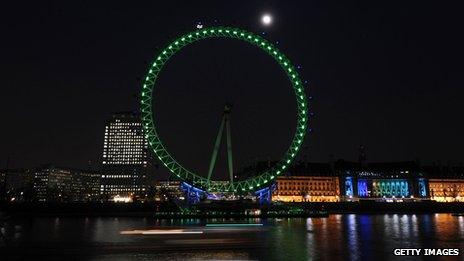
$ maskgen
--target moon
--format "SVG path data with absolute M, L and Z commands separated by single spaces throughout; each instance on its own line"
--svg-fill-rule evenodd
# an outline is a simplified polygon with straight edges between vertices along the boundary
M 264 14 L 263 16 L 262 14 L 261 21 L 262 23 L 267 26 L 271 24 L 272 22 L 272 16 L 269 14 Z

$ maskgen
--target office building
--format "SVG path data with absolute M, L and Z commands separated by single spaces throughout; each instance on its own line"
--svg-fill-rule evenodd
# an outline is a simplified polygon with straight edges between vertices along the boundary
M 98 201 L 101 197 L 100 192 L 101 180 L 101 176 L 100 172 L 93 171 L 89 170 L 72 169 L 71 172 L 72 176 L 71 195 L 71 200 L 74 201 L 86 202 L 91 201 Z
M 56 201 L 60 202 L 69 201 L 72 196 L 72 175 L 70 169 L 60 168 L 56 167 L 52 165 L 46 165 L 35 170 L 34 173 L 33 183 L 34 197 L 36 201 Z
M 146 190 L 147 154 L 148 143 L 143 133 L 140 114 L 132 112 L 113 113 L 105 125 L 104 136 L 102 162 L 102 171 L 100 193 L 108 199 L 110 199 L 116 196 L 125 197 L 144 196 Z

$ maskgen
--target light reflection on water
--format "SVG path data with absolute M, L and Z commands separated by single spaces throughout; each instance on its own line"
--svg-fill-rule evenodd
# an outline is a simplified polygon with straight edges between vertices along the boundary
M 454 217 L 448 214 L 416 215 L 389 214 L 384 215 L 332 215 L 328 218 L 313 218 L 255 219 L 241 220 L 250 223 L 264 223 L 263 229 L 248 230 L 240 228 L 209 230 L 200 235 L 143 235 L 123 235 L 119 232 L 128 230 L 173 228 L 202 229 L 206 223 L 233 222 L 229 220 L 220 219 L 202 220 L 198 219 L 168 220 L 157 220 L 150 218 L 125 217 L 41 218 L 19 218 L 8 220 L 4 231 L 9 241 L 8 249 L 0 242 L 0 247 L 9 251 L 24 254 L 28 248 L 33 249 L 36 255 L 53 255 L 57 256 L 70 255 L 75 258 L 90 260 L 139 259 L 145 260 L 196 259 L 284 260 L 339 259 L 372 259 L 380 256 L 384 258 L 393 258 L 393 248 L 459 248 L 464 246 L 464 217 Z
M 456 218 L 458 218 L 458 229 L 460 238 L 464 238 L 464 216 L 460 216 Z

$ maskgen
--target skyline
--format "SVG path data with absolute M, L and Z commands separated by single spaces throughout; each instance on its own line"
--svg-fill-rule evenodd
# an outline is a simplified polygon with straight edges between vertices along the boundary
M 308 135 L 305 144 L 309 147 L 310 161 L 327 161 L 329 153 L 348 160 L 356 159 L 358 145 L 366 145 L 368 161 L 387 161 L 421 159 L 426 163 L 434 160 L 462 162 L 459 153 L 464 141 L 460 138 L 464 125 L 457 117 L 463 95 L 462 80 L 459 76 L 459 47 L 463 40 L 450 32 L 459 29 L 451 7 L 436 10 L 434 6 L 418 7 L 408 2 L 400 10 L 378 3 L 370 3 L 369 12 L 365 13 L 353 3 L 343 3 L 338 10 L 329 4 L 303 3 L 296 13 L 282 3 L 241 5 L 229 3 L 217 7 L 215 18 L 205 14 L 212 10 L 201 11 L 207 4 L 197 6 L 188 4 L 179 9 L 169 6 L 155 16 L 149 13 L 158 5 L 129 7 L 116 4 L 110 6 L 95 4 L 90 8 L 76 4 L 52 3 L 18 12 L 19 6 L 11 6 L 5 22 L 7 39 L 3 49 L 8 50 L 2 69 L 6 74 L 0 81 L 7 98 L 0 106 L 10 127 L 1 129 L 0 167 L 10 157 L 11 167 L 30 166 L 48 162 L 76 167 L 84 167 L 89 159 L 98 164 L 103 147 L 104 122 L 113 112 L 139 109 L 138 95 L 146 69 L 158 50 L 177 35 L 193 29 L 197 21 L 202 21 L 206 26 L 215 24 L 240 26 L 257 33 L 265 30 L 267 39 L 280 42 L 278 47 L 297 65 L 301 65 L 301 77 L 312 82 L 305 92 L 314 97 L 311 103 L 316 116 L 310 124 L 314 131 Z M 264 54 L 246 45 L 212 42 L 192 46 L 174 58 L 163 76 L 158 95 L 167 107 L 160 111 L 160 127 L 174 151 L 187 158 L 197 143 L 205 145 L 196 152 L 208 158 L 211 154 L 213 140 L 219 126 L 221 108 L 226 98 L 232 98 L 235 104 L 231 131 L 242 138 L 249 129 L 239 129 L 243 115 L 263 121 L 257 125 L 265 130 L 275 125 L 275 117 L 280 119 L 274 133 L 266 133 L 259 142 L 265 144 L 275 136 L 284 144 L 292 119 L 292 114 L 285 114 L 283 110 L 293 104 L 292 91 L 280 85 L 288 84 L 278 67 L 268 63 Z M 265 11 L 273 14 L 274 20 L 271 26 L 264 28 L 259 24 L 260 14 Z M 225 58 L 231 61 L 209 78 L 204 77 L 216 66 L 215 61 Z M 196 135 L 175 135 L 187 125 L 195 127 L 195 121 L 202 121 L 201 128 L 189 130 Z M 202 113 L 207 112 L 202 119 L 188 122 L 171 120 Z M 251 155 L 261 152 L 243 147 L 235 137 L 237 153 L 247 152 Z M 253 102 L 262 96 L 263 89 L 249 87 L 266 86 L 266 100 L 253 107 Z M 279 148 L 253 146 L 265 152 L 278 154 Z M 216 93 L 207 84 L 224 86 Z M 175 9 L 177 20 L 172 21 L 167 18 Z M 261 136 L 262 130 L 258 128 L 251 136 Z M 189 82 L 195 91 L 184 91 Z M 185 69 L 193 66 L 199 69 L 194 72 Z M 247 57 L 247 64 L 236 57 Z M 238 74 L 244 81 L 233 81 Z M 268 104 L 279 104 L 271 111 Z M 178 72 L 185 73 L 185 77 L 177 77 Z M 233 50 L 224 54 L 223 47 Z M 428 16 L 434 10 L 435 20 Z M 197 162 L 209 163 L 198 157 Z M 251 69 L 255 74 L 244 74 Z M 183 105 L 173 111 L 174 105 Z M 192 95 L 198 95 L 192 103 Z M 332 13 L 323 13 L 330 8 Z M 229 97 L 223 96 L 226 89 Z
M 428 1 L 325 1 L 321 0 L 187 1 L 64 1 L 6 1 L 1 7 L 0 112 L 0 254 L 3 259 L 142 260 L 357 260 L 431 258 L 462 259 L 464 236 L 464 123 L 460 116 L 464 103 L 464 68 L 463 3 Z

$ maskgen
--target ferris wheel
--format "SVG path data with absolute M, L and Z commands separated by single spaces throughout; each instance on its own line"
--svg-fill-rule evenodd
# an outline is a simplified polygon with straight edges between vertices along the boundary
M 308 126 L 309 113 L 308 106 L 303 84 L 295 68 L 288 58 L 275 47 L 272 43 L 260 36 L 242 29 L 233 27 L 209 27 L 196 30 L 182 35 L 171 42 L 162 50 L 152 63 L 144 80 L 141 95 L 141 115 L 144 132 L 150 147 L 163 165 L 176 177 L 193 186 L 201 188 L 207 191 L 222 192 L 234 192 L 238 193 L 258 190 L 271 184 L 278 176 L 283 174 L 295 158 L 304 140 Z M 230 136 L 229 105 L 225 106 L 220 129 L 216 140 L 210 165 L 207 175 L 201 175 L 190 170 L 179 163 L 167 150 L 157 132 L 152 105 L 157 80 L 159 75 L 167 61 L 180 50 L 188 45 L 201 40 L 205 40 L 211 38 L 238 39 L 258 47 L 272 57 L 286 73 L 292 85 L 297 106 L 297 120 L 295 133 L 289 147 L 276 164 L 264 171 L 244 180 L 234 181 L 233 176 L 232 157 Z M 230 180 L 226 182 L 211 182 L 215 159 L 224 126 L 226 126 L 229 170 Z

